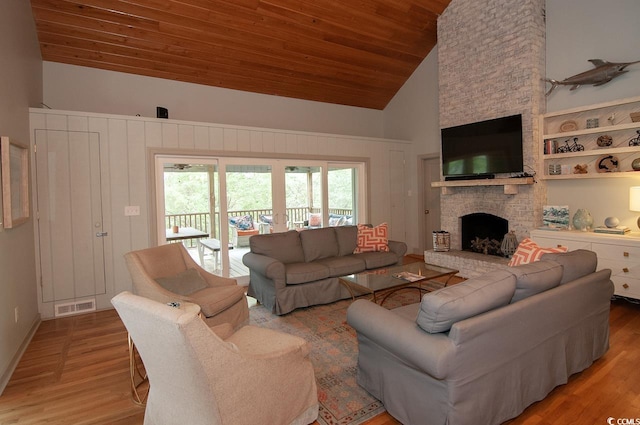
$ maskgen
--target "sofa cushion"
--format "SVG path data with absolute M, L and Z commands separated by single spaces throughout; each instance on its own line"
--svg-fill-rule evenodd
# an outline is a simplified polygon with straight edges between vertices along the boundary
M 544 260 L 556 262 L 563 266 L 563 275 L 560 284 L 563 284 L 572 281 L 595 271 L 597 267 L 597 255 L 592 251 L 581 249 L 563 253 L 556 253 L 544 254 L 541 259 Z
M 372 269 L 392 265 L 398 262 L 398 257 L 396 253 L 390 252 L 364 252 L 366 253 L 354 254 L 352 256 L 360 259 L 364 261 L 367 269 Z
M 369 227 L 358 223 L 357 230 L 358 231 L 357 238 L 357 246 L 353 253 L 359 253 L 377 251 L 389 251 L 388 242 L 388 228 L 387 223 L 383 223 L 374 227 Z
M 216 315 L 230 307 L 240 300 L 244 298 L 245 295 L 243 286 L 233 285 L 227 286 L 211 287 L 195 292 L 189 296 L 189 300 L 199 305 L 205 317 L 211 317 Z
M 317 260 L 317 262 L 326 266 L 329 268 L 330 277 L 337 277 L 365 271 L 366 267 L 365 261 L 361 258 L 359 258 L 354 255 L 347 256 L 342 256 L 326 258 Z
M 299 263 L 288 263 L 285 267 L 286 284 L 298 284 L 316 281 L 330 277 L 330 271 L 328 267 L 318 262 L 309 263 L 301 262 Z
M 555 287 L 559 285 L 563 274 L 563 267 L 559 264 L 555 262 L 541 260 L 541 261 L 510 268 L 509 271 L 516 276 L 516 287 L 514 295 L 511 301 L 512 303 Z
M 165 289 L 173 293 L 184 296 L 187 296 L 193 293 L 208 287 L 208 285 L 195 268 L 190 268 L 173 276 L 156 278 L 155 281 Z
M 447 332 L 454 323 L 494 309 L 509 304 L 514 294 L 516 285 L 516 276 L 507 270 L 497 270 L 452 286 L 446 287 L 424 295 L 420 304 L 420 309 L 416 323 L 425 331 L 431 333 Z
M 516 266 L 537 261 L 546 253 L 566 252 L 568 248 L 563 246 L 546 248 L 540 247 L 533 240 L 526 238 L 521 241 L 507 266 Z
M 357 246 L 357 238 L 358 230 L 356 226 L 341 226 L 332 228 L 335 232 L 338 243 L 339 250 L 338 255 L 340 256 L 349 255 L 353 253 Z
M 306 262 L 310 262 L 324 258 L 338 256 L 338 244 L 334 230 L 331 228 L 322 228 L 320 229 L 311 229 L 300 232 L 300 238 Z
M 299 232 L 292 230 L 291 231 L 280 233 L 257 235 L 252 236 L 249 240 L 250 248 L 251 252 L 273 258 L 286 264 L 291 263 L 304 262 L 305 260 Z

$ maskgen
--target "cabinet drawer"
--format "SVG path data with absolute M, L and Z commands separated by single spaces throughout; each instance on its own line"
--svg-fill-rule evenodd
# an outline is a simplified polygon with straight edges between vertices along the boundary
M 550 248 L 554 248 L 560 246 L 564 246 L 568 248 L 568 251 L 579 249 L 585 249 L 590 250 L 592 244 L 589 242 L 571 240 L 555 239 L 557 238 L 538 237 L 536 236 L 532 239 L 541 247 Z
M 617 245 L 598 243 L 592 243 L 592 250 L 597 253 L 598 259 L 609 259 L 623 261 L 628 264 L 633 263 L 640 264 L 640 247 L 624 245 Z
M 636 262 L 627 261 L 621 260 L 613 260 L 611 259 L 598 257 L 598 270 L 605 269 L 611 269 L 612 273 L 612 276 L 616 276 L 627 277 L 636 279 L 640 279 L 640 263 Z
M 638 299 L 640 299 L 640 279 L 637 279 L 620 276 L 612 276 L 611 280 L 612 280 L 615 286 L 615 295 L 623 296 Z

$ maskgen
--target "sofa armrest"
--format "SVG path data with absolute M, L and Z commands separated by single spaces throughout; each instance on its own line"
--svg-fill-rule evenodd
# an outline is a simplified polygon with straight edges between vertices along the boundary
M 398 257 L 402 257 L 406 254 L 407 250 L 407 246 L 405 242 L 389 240 L 388 245 L 390 250 L 398 255 Z
M 283 263 L 271 257 L 253 253 L 254 252 L 248 252 L 242 257 L 243 264 L 253 271 L 275 281 L 285 281 L 285 267 Z
M 445 379 L 449 372 L 449 367 L 454 356 L 455 346 L 445 334 L 429 334 L 420 329 L 415 322 L 402 317 L 372 302 L 365 300 L 357 300 L 348 307 L 347 314 L 347 321 L 356 331 L 369 339 L 376 344 L 409 364 L 418 368 L 437 379 Z

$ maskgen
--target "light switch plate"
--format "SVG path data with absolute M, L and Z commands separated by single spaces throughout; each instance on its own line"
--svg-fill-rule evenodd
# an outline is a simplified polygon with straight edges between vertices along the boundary
M 140 214 L 140 207 L 138 206 L 125 206 L 124 209 L 124 215 L 127 216 L 139 216 Z

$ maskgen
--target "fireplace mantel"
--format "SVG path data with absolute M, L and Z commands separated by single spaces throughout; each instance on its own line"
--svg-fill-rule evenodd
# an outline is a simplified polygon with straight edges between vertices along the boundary
M 432 187 L 440 187 L 442 195 L 448 195 L 454 193 L 454 187 L 461 187 L 486 186 L 504 186 L 504 194 L 518 194 L 518 185 L 533 185 L 535 182 L 533 177 L 523 177 L 521 178 L 506 178 L 492 179 L 470 180 L 442 181 L 434 182 L 430 183 Z

